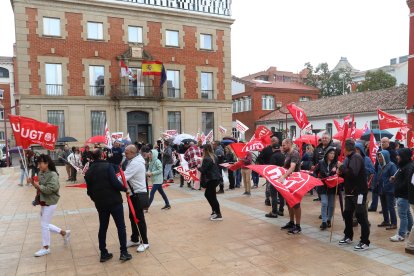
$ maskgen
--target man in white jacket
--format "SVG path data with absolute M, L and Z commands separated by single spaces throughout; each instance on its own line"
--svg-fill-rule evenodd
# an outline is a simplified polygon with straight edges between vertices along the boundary
M 136 216 L 139 221 L 137 227 L 130 209 L 129 215 L 132 231 L 131 240 L 127 242 L 127 247 L 138 246 L 137 251 L 140 252 L 144 252 L 149 246 L 147 235 L 147 230 L 144 213 L 144 208 L 147 206 L 142 206 L 142 202 L 139 201 L 139 197 L 146 197 L 148 202 L 148 195 L 146 183 L 146 174 L 145 161 L 134 145 L 130 145 L 125 148 L 126 166 L 124 174 L 129 187 L 128 187 L 130 195 L 135 211 Z M 142 239 L 142 244 L 139 243 L 139 235 Z

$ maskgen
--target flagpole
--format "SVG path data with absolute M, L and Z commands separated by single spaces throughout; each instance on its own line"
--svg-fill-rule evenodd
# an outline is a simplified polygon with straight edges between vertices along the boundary
M 334 224 L 336 202 L 336 200 L 334 200 L 333 212 L 331 224 L 330 241 L 331 244 L 332 239 Z M 337 177 L 337 181 L 336 186 L 335 197 L 335 199 L 338 192 L 339 178 L 339 177 L 338 175 Z

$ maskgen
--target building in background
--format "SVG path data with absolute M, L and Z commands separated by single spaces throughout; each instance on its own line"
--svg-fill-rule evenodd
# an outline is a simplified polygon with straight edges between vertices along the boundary
M 253 136 L 256 126 L 256 121 L 261 117 L 274 111 L 291 102 L 303 102 L 317 99 L 320 91 L 316 88 L 308 86 L 303 83 L 306 76 L 305 70 L 298 74 L 290 72 L 278 71 L 275 66 L 268 69 L 242 78 L 233 77 L 232 88 L 233 110 L 233 135 L 244 140 L 249 139 Z M 244 136 L 240 136 L 235 127 L 235 120 L 240 121 L 250 128 Z M 271 130 L 276 132 L 276 127 Z
M 176 0 L 163 1 L 107 0 L 12 0 L 16 29 L 16 48 L 18 97 L 21 115 L 59 125 L 59 136 L 72 136 L 82 142 L 92 136 L 104 134 L 105 121 L 112 132 L 119 131 L 129 134 L 133 141 L 154 142 L 166 129 L 175 129 L 179 132 L 194 134 L 198 131 L 209 132 L 212 128 L 216 134 L 220 125 L 231 130 L 231 65 L 230 28 L 232 24 L 230 0 L 199 1 L 195 0 L 182 1 Z M 142 71 L 142 61 L 161 61 L 166 69 L 167 80 L 161 89 L 161 76 L 143 76 Z M 131 70 L 129 76 L 121 76 L 121 60 Z
M 6 145 L 5 141 L 6 135 L 9 142 L 13 145 L 13 138 L 11 129 L 10 125 L 8 121 L 8 114 L 16 114 L 16 106 L 17 106 L 15 97 L 14 72 L 14 60 L 12 57 L 8 57 L 0 56 L 0 147 L 2 148 Z M 4 120 L 6 120 L 6 124 L 4 124 Z M 6 131 L 4 125 L 6 125 Z

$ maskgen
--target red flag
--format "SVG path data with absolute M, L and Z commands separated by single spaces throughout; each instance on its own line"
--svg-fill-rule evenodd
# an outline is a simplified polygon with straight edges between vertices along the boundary
M 347 138 L 348 134 L 349 122 L 350 116 L 346 116 L 344 120 L 343 135 L 341 141 L 342 147 L 341 145 L 341 150 L 340 154 L 338 158 L 339 161 L 343 162 L 344 158 L 345 160 L 344 150 L 345 142 Z
M 137 224 L 139 221 L 136 216 L 134 207 L 131 200 L 129 195 L 127 193 L 127 200 L 129 208 L 133 217 L 135 223 Z M 128 189 L 127 182 L 123 171 L 119 165 L 119 172 L 116 174 L 118 178 L 120 176 L 124 187 Z
M 303 109 L 300 108 L 293 104 L 289 104 L 288 103 L 287 108 L 300 129 L 303 129 L 307 127 L 309 123 L 307 119 L 306 115 Z
M 263 150 L 266 146 L 270 145 L 271 141 L 271 140 L 270 136 L 273 134 L 271 130 L 264 126 L 259 126 L 256 130 L 254 135 L 251 140 L 247 143 L 246 143 L 244 149 L 243 147 L 242 152 L 253 151 L 259 151 Z
M 370 137 L 369 148 L 369 152 L 370 156 L 369 156 L 373 164 L 375 164 L 376 160 L 376 155 L 379 148 L 375 140 L 375 136 L 374 136 L 373 132 L 371 132 Z
M 405 123 L 403 118 L 399 118 L 383 111 L 379 109 L 376 111 L 378 112 L 378 116 L 379 128 L 380 130 L 392 128 L 399 128 L 409 126 L 407 123 Z
M 16 143 L 24 148 L 28 148 L 32 144 L 38 144 L 42 146 L 46 149 L 53 150 L 58 136 L 58 126 L 53 125 L 45 122 L 38 121 L 33 119 L 20 116 L 10 115 L 9 114 L 9 118 L 16 141 Z
M 407 127 L 403 127 L 399 129 L 397 133 L 396 132 L 395 140 L 403 141 L 407 139 L 407 134 L 409 130 L 409 128 Z
M 334 118 L 333 122 L 334 120 L 334 124 L 338 132 L 343 130 L 343 126 L 336 120 Z
M 259 174 L 266 178 L 277 190 L 283 197 L 286 201 L 289 206 L 292 207 L 301 202 L 302 199 L 305 194 L 316 186 L 324 185 L 321 180 L 311 176 L 309 174 L 301 172 L 294 172 L 286 179 L 284 183 L 281 183 L 277 181 L 287 170 L 279 166 L 269 165 L 249 165 L 247 167 L 255 171 Z
M 229 145 L 232 149 L 237 158 L 245 158 L 247 154 L 247 151 L 243 151 L 243 149 L 245 146 L 245 144 L 243 143 L 233 143 Z
M 186 169 L 182 166 L 178 166 L 174 168 L 178 173 L 183 176 L 185 181 L 188 182 L 192 180 L 196 181 L 200 181 L 199 180 L 197 176 L 197 169 L 190 169 L 192 170 Z
M 326 178 L 322 179 L 325 184 L 330 188 L 333 188 L 340 184 L 344 182 L 344 180 L 343 178 L 338 176 L 339 175 L 334 175 Z
M 244 164 L 242 160 L 239 161 L 233 164 L 229 167 L 226 168 L 230 169 L 228 170 L 235 171 L 245 166 L 244 165 Z
M 408 146 L 407 144 L 408 148 L 412 149 L 410 148 L 414 148 L 414 131 L 411 131 L 410 136 L 411 137 L 409 143 L 408 141 Z

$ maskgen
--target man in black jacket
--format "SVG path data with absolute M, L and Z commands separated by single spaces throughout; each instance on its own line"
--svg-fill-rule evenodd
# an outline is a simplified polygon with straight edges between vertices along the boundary
M 339 173 L 344 179 L 345 201 L 345 209 L 343 214 L 345 222 L 344 238 L 338 242 L 341 245 L 346 245 L 351 243 L 353 238 L 353 215 L 354 211 L 358 222 L 361 226 L 361 235 L 360 242 L 354 248 L 355 251 L 362 251 L 368 249 L 370 243 L 369 238 L 370 232 L 367 213 L 366 204 L 368 189 L 364 160 L 361 155 L 355 152 L 355 142 L 351 139 L 347 139 L 343 148 L 346 158 L 343 164 L 338 161 Z
M 124 219 L 124 215 L 122 202 L 123 202 L 120 191 L 126 192 L 127 190 L 118 180 L 116 176 L 114 166 L 108 162 L 102 159 L 102 152 L 98 147 L 92 151 L 92 157 L 93 161 L 85 175 L 85 179 L 87 186 L 87 193 L 94 202 L 98 212 L 100 224 L 98 236 L 99 240 L 99 248 L 101 252 L 100 262 L 104 262 L 112 258 L 113 254 L 108 252 L 106 248 L 106 237 L 110 216 L 111 214 L 117 227 L 121 253 L 120 256 L 120 260 L 125 261 L 130 260 L 132 257 L 127 250 L 126 228 Z
M 272 211 L 267 214 L 264 216 L 271 218 L 276 218 L 279 216 L 277 215 L 283 216 L 284 214 L 284 199 L 277 191 L 275 187 L 269 183 L 268 186 L 271 199 Z M 277 144 L 273 144 L 272 147 L 273 154 L 271 156 L 269 163 L 270 165 L 274 165 L 282 167 L 284 166 L 285 157 L 281 150 L 279 145 Z M 279 210 L 278 207 L 278 194 L 280 203 Z
M 273 154 L 273 146 L 275 145 L 279 145 L 279 139 L 275 136 L 271 138 L 271 145 L 268 146 L 263 149 L 260 153 L 256 160 L 256 164 L 265 165 L 266 165 L 270 164 L 270 160 Z M 269 183 L 267 182 L 266 181 L 265 197 L 266 197 L 265 201 L 265 205 L 270 206 L 271 206 L 270 195 Z

